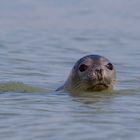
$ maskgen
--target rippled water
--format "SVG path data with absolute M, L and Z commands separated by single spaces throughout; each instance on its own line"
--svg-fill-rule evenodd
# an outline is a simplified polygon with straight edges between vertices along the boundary
M 54 0 L 26 0 L 22 1 L 16 0 L 8 1 L 0 1 L 0 72 L 0 128 L 0 139 L 5 140 L 47 140 L 60 140 L 64 139 L 69 140 L 85 140 L 102 139 L 106 140 L 110 139 L 117 140 L 123 139 L 124 140 L 139 140 L 140 134 L 140 70 L 140 26 L 140 1 L 136 0 L 132 1 L 128 0 L 105 0 L 73 0 L 69 1 L 63 0 L 58 1 Z M 68 93 L 58 93 L 53 91 L 64 83 L 75 61 L 88 54 L 100 54 L 110 59 L 115 64 L 117 71 L 117 84 L 113 93 L 95 93 L 87 95 L 79 95 L 75 96 Z M 48 90 L 45 92 L 40 92 L 39 88 Z M 17 82 L 24 83 L 18 85 Z

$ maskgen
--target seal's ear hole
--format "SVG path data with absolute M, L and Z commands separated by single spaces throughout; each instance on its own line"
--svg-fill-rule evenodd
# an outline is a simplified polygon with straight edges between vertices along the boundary
M 88 66 L 84 64 L 81 64 L 79 68 L 80 72 L 85 72 L 83 71 L 87 70 Z
M 113 70 L 113 65 L 110 63 L 109 62 L 106 66 L 109 70 Z

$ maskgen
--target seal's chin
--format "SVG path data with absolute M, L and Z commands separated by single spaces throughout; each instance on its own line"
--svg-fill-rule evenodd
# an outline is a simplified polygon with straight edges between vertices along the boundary
M 103 83 L 98 83 L 96 84 L 91 86 L 87 88 L 87 91 L 102 91 L 108 89 L 109 87 L 107 84 Z

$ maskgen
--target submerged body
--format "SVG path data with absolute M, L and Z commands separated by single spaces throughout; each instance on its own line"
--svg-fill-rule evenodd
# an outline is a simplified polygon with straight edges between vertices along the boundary
M 116 71 L 114 65 L 106 58 L 102 56 L 96 55 L 89 55 L 82 58 L 77 61 L 72 69 L 70 74 L 67 80 L 64 84 L 64 85 L 57 89 L 57 91 L 64 90 L 62 91 L 77 92 L 85 92 L 100 91 L 109 90 L 113 89 L 116 79 Z

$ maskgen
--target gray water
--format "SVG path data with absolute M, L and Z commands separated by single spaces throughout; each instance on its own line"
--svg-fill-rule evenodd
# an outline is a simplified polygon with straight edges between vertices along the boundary
M 0 91 L 0 140 L 78 140 L 98 140 L 102 139 L 107 140 L 111 139 L 116 140 L 139 140 L 140 134 L 140 56 L 140 1 L 138 0 L 89 0 L 26 0 L 6 0 L 0 2 L 0 83 L 5 86 Z M 72 67 L 77 60 L 88 54 L 100 54 L 110 59 L 115 64 L 117 71 L 117 83 L 113 93 L 93 93 L 89 95 L 80 95 L 74 96 L 67 93 L 58 93 L 53 91 L 62 85 L 68 76 Z M 47 89 L 47 92 L 40 92 L 37 89 L 35 93 L 28 87 Z M 25 83 L 20 87 L 25 89 L 17 89 L 15 82 Z M 6 84 L 10 82 L 10 88 Z

